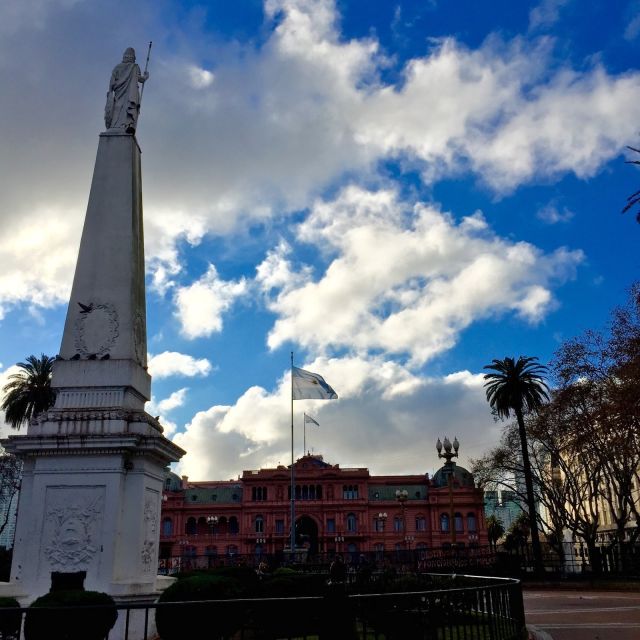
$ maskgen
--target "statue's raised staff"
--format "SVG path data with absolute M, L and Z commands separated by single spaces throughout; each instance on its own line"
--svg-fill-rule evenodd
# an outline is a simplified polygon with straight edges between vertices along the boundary
M 147 69 L 142 74 L 136 62 L 135 50 L 128 47 L 124 53 L 122 62 L 113 69 L 110 80 L 105 109 L 105 124 L 108 130 L 125 132 L 131 134 L 135 132 L 139 113 L 141 96 L 138 85 L 144 83 L 149 77 Z

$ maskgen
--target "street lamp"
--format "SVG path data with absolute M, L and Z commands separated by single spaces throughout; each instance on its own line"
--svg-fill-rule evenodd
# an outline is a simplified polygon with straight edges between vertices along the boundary
M 451 461 L 453 457 L 458 457 L 459 443 L 456 436 L 452 444 L 446 436 L 443 444 L 438 437 L 436 445 L 439 458 L 445 458 L 446 461 L 444 465 L 447 479 L 450 508 L 450 520 L 449 524 L 450 528 L 452 547 L 456 547 L 456 528 L 454 508 L 453 497 L 453 484 L 455 463 Z M 443 447 L 445 452 L 442 452 Z
M 385 523 L 388 516 L 389 515 L 385 512 L 379 512 L 377 515 L 378 522 L 380 523 L 380 527 L 379 531 L 384 532 Z
M 343 535 L 336 535 L 334 538 L 334 539 L 336 546 L 336 552 L 340 552 L 339 543 L 344 543 L 344 539 L 345 539 Z
M 405 538 L 405 542 L 409 551 L 411 550 L 411 544 L 414 540 L 415 539 L 414 536 L 410 535 L 406 535 Z

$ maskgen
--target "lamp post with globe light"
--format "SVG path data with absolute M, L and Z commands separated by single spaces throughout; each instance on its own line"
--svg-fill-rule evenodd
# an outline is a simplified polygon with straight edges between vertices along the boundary
M 439 458 L 445 458 L 446 461 L 444 466 L 449 492 L 449 503 L 450 509 L 449 522 L 451 537 L 451 544 L 455 549 L 456 543 L 456 532 L 453 496 L 453 486 L 455 467 L 455 463 L 451 461 L 453 457 L 458 457 L 459 443 L 456 436 L 452 444 L 446 436 L 443 444 L 438 437 L 436 447 Z M 444 447 L 444 453 L 441 452 Z

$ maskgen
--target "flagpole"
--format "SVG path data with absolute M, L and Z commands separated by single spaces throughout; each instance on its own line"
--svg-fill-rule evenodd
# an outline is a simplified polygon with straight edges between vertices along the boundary
M 295 559 L 295 486 L 294 463 L 294 427 L 293 404 L 293 350 L 291 353 L 291 518 L 290 537 L 291 557 L 293 562 Z
M 304 413 L 303 416 L 303 456 L 306 455 L 306 413 Z

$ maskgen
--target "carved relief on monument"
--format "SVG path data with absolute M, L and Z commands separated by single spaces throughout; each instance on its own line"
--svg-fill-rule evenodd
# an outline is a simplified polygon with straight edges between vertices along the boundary
M 86 486 L 84 487 L 47 487 L 45 501 L 45 516 L 43 538 L 43 555 L 53 569 L 75 571 L 87 567 L 99 550 L 100 531 L 102 527 L 105 486 Z
M 79 315 L 75 323 L 75 346 L 78 353 L 83 356 L 101 357 L 107 354 L 116 341 L 119 335 L 119 328 L 118 315 L 114 305 L 108 303 L 102 304 L 89 303 L 89 304 L 78 303 L 81 308 Z
M 147 489 L 145 497 L 145 504 L 143 514 L 144 538 L 141 551 L 142 569 L 144 573 L 148 573 L 155 569 L 157 552 L 159 517 L 159 494 L 155 491 Z

